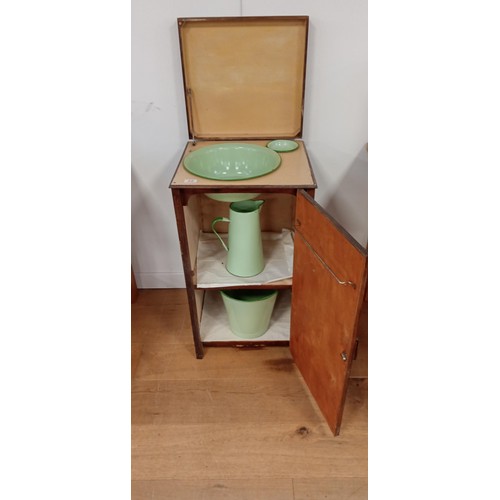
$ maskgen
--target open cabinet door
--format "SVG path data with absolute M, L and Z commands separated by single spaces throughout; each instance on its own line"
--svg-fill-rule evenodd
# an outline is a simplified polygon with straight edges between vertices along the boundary
M 297 196 L 295 224 L 293 282 L 290 349 L 295 362 L 334 435 L 339 434 L 351 365 L 355 349 L 357 325 L 366 283 L 367 254 L 364 248 L 360 245 L 302 189 Z

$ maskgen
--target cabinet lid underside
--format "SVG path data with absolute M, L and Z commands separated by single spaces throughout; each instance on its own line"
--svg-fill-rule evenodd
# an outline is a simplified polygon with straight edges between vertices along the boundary
M 178 18 L 178 26 L 188 126 L 190 138 L 217 140 L 302 137 L 302 132 L 308 25 L 308 16 L 277 16 L 265 17 Z

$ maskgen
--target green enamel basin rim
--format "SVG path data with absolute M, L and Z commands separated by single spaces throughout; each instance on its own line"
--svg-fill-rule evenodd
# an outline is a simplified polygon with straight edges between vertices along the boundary
M 225 180 L 230 181 L 250 179 L 266 175 L 277 169 L 282 161 L 279 154 L 268 148 L 252 144 L 234 143 L 224 143 L 204 147 L 189 153 L 184 160 L 184 167 L 191 173 L 200 177 L 215 180 Z

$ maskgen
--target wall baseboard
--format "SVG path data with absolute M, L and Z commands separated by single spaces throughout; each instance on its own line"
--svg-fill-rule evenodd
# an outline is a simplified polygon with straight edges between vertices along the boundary
M 136 271 L 135 275 L 137 283 L 137 287 L 140 289 L 165 288 L 185 288 L 185 281 L 183 273 L 137 273 Z

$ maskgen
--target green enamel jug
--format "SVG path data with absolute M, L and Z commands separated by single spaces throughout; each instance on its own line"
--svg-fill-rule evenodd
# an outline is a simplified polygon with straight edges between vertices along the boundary
M 223 217 L 218 217 L 213 220 L 211 226 L 213 231 L 219 239 L 227 253 L 226 268 L 232 275 L 243 277 L 249 277 L 254 276 L 262 272 L 264 268 L 264 264 L 260 224 L 260 209 L 265 200 L 247 200 L 231 203 L 229 207 L 229 218 Z M 229 222 L 228 237 L 228 244 L 226 244 L 215 229 L 215 225 L 219 222 Z

